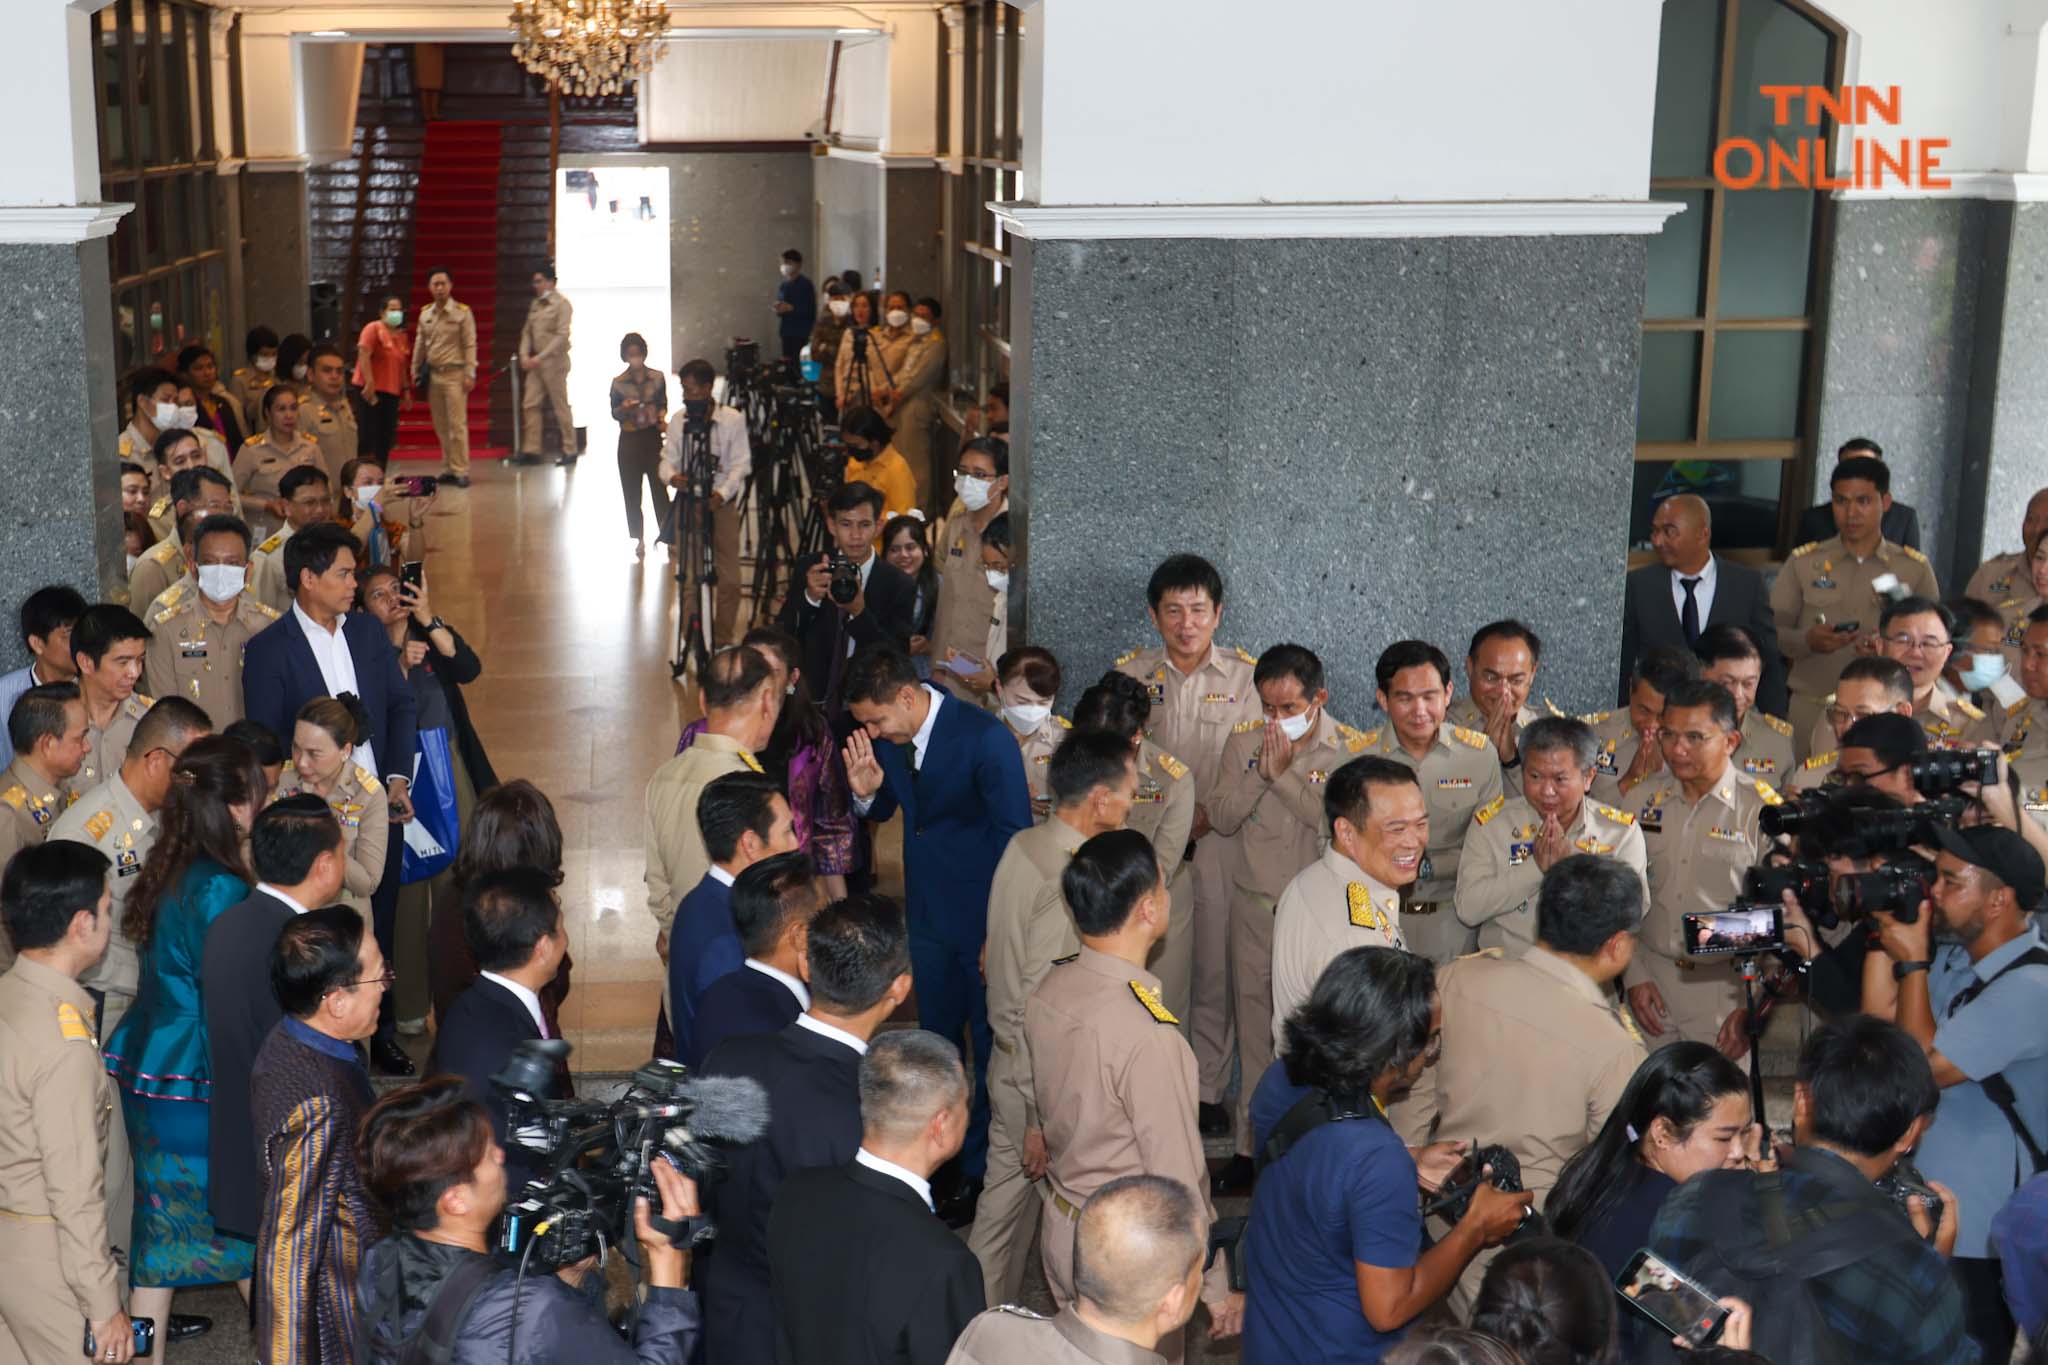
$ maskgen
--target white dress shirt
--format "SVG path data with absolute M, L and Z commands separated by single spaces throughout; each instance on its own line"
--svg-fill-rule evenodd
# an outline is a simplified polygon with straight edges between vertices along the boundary
M 274 885 L 259 881 L 255 890 L 269 895 L 287 905 L 295 915 L 303 915 L 309 912 L 309 908 L 292 896 Z
M 727 871 L 715 863 L 708 868 L 708 874 L 716 881 L 729 888 L 734 885 L 736 878 L 734 874 Z
M 751 455 L 746 419 L 733 407 L 720 405 L 713 409 L 709 445 L 716 464 L 712 489 L 729 506 L 737 502 L 751 473 Z M 686 458 L 685 438 L 686 416 L 681 412 L 670 413 L 657 475 L 665 485 L 678 473 L 683 471 Z
M 1711 554 L 1706 564 L 1697 576 L 1694 595 L 1700 628 L 1704 631 L 1708 622 L 1717 580 L 1717 560 Z M 1672 597 L 1675 609 L 1682 624 L 1686 597 L 1683 581 L 1688 576 L 1674 569 L 1670 575 Z
M 906 1168 L 879 1157 L 863 1147 L 857 1151 L 855 1160 L 857 1164 L 900 1181 L 916 1192 L 929 1208 L 935 1210 L 929 1181 Z
M 536 993 L 519 983 L 496 973 L 488 971 L 480 971 L 479 976 L 500 986 L 518 998 L 532 1018 L 543 1039 L 551 1036 L 544 1019 L 539 998 Z
M 796 1022 L 798 1026 L 847 1046 L 864 1057 L 868 1049 L 867 1042 L 841 1029 L 823 1022 L 807 1012 L 798 1016 Z
M 768 976 L 781 984 L 793 994 L 799 1004 L 800 1011 L 807 1011 L 811 1004 L 807 986 L 802 980 L 758 959 L 748 957 L 743 961 L 743 966 Z
M 342 632 L 346 614 L 337 616 L 331 632 L 322 628 L 294 601 L 293 610 L 331 697 L 340 697 L 345 691 L 361 698 L 362 693 L 347 640 Z M 356 745 L 356 760 L 365 770 L 374 774 L 379 771 L 373 746 L 366 735 Z M 409 778 L 410 771 L 397 775 Z M 289 745 L 289 736 L 281 737 Z

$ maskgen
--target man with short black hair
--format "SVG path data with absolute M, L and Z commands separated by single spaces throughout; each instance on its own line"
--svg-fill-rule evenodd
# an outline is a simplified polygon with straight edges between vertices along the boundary
M 1966 1334 L 1965 1306 L 1945 1260 L 1957 1237 L 1957 1201 L 1943 1188 L 1938 1226 L 1917 1198 L 1906 1216 L 1874 1182 L 1889 1174 L 1928 1131 L 1940 1094 L 1921 1046 L 1896 1025 L 1864 1015 L 1849 1015 L 1819 1026 L 1800 1051 L 1792 1111 L 1795 1146 L 1779 1148 L 1779 1172 L 1711 1169 L 1692 1176 L 1668 1195 L 1651 1231 L 1649 1249 L 1715 1294 L 1741 1297 L 1754 1304 L 1768 1293 L 1789 1311 L 1754 1314 L 1754 1350 L 1772 1360 L 1836 1359 L 1918 1365 L 1971 1365 L 1984 1357 Z
M 281 380 L 275 373 L 280 341 L 278 334 L 270 326 L 259 324 L 249 329 L 245 336 L 246 365 L 234 369 L 226 382 L 231 397 L 238 403 L 244 431 L 252 432 L 260 428 L 260 403 L 263 392 Z
M 1910 596 L 1885 602 L 1879 621 L 1878 652 L 1906 667 L 1913 679 L 1913 718 L 1919 722 L 1932 744 L 1943 747 L 1970 747 L 1995 743 L 1997 726 L 1980 708 L 1957 692 L 1942 675 L 1955 647 L 1955 619 L 1945 606 L 1929 597 Z M 1818 725 L 1813 730 L 1813 745 L 1818 748 L 1826 736 Z
M 66 585 L 49 585 L 31 592 L 23 601 L 19 610 L 20 638 L 31 659 L 31 663 L 0 677 L 0 723 L 5 721 L 19 696 L 31 687 L 44 684 L 76 681 L 77 671 L 71 650 L 71 634 L 75 622 L 88 606 L 80 592 Z
M 2011 597 L 2031 595 L 2031 581 L 2026 562 L 2030 551 L 2042 534 L 2048 531 L 2048 487 L 2034 492 L 2025 505 L 2018 551 L 1994 555 L 1986 559 L 1972 575 L 1964 591 L 1965 596 L 1997 604 Z
M 521 371 L 521 406 L 517 444 L 509 464 L 538 464 L 543 452 L 542 406 L 544 401 L 552 411 L 560 436 L 561 463 L 570 463 L 579 454 L 578 437 L 568 396 L 567 379 L 571 364 L 570 351 L 573 307 L 557 289 L 554 263 L 543 260 L 531 271 L 530 282 L 535 298 L 528 311 L 518 341 L 516 355 Z
M 432 301 L 420 308 L 414 352 L 415 388 L 428 392 L 432 425 L 445 462 L 441 482 L 464 488 L 470 487 L 468 404 L 477 369 L 476 319 L 468 306 L 452 298 L 452 275 L 448 267 L 436 265 L 427 274 Z
M 778 315 L 778 330 L 784 362 L 793 373 L 817 319 L 816 289 L 812 282 L 802 273 L 803 257 L 800 251 L 792 247 L 781 254 L 780 277 L 772 310 Z
M 1821 745 L 1817 731 L 1812 754 L 1795 773 L 1790 784 L 1797 790 L 1813 789 L 1836 779 L 1841 743 L 1851 727 L 1864 719 L 1886 713 L 1910 719 L 1913 709 L 1913 685 L 1910 670 L 1895 660 L 1874 655 L 1855 658 L 1844 669 L 1835 693 L 1831 694 L 1822 715 L 1829 728 L 1830 743 Z M 2043 671 L 2044 689 L 2048 689 L 2048 670 Z
M 1518 737 L 1541 714 L 1560 715 L 1554 704 L 1545 699 L 1546 712 L 1539 712 L 1529 703 L 1541 655 L 1542 641 L 1531 628 L 1516 619 L 1505 619 L 1481 626 L 1471 639 L 1466 660 L 1468 692 L 1453 697 L 1444 717 L 1448 723 L 1488 735 L 1500 759 L 1505 790 L 1520 792 L 1520 759 Z
M 840 487 L 825 503 L 835 549 L 799 567 L 801 586 L 793 586 L 776 622 L 803 645 L 802 668 L 827 710 L 836 715 L 844 711 L 844 680 L 849 662 L 857 650 L 885 645 L 907 651 L 916 589 L 911 579 L 880 556 L 875 546 L 884 500 L 879 490 L 857 480 Z M 838 558 L 850 562 L 857 570 L 859 589 L 849 601 L 840 602 L 830 594 L 834 564 Z
M 1596 712 L 1578 717 L 1592 727 L 1595 743 L 1595 774 L 1591 791 L 1596 799 L 1619 806 L 1625 805 L 1640 783 L 1663 772 L 1663 755 L 1658 740 L 1660 719 L 1666 696 L 1683 683 L 1698 679 L 1698 660 L 1689 650 L 1660 647 L 1647 650 L 1636 662 L 1629 684 L 1627 708 L 1621 710 Z
M 810 1006 L 810 991 L 803 980 L 809 921 L 824 904 L 824 891 L 809 856 L 792 850 L 762 858 L 741 871 L 732 886 L 731 915 L 744 956 L 739 967 L 717 978 L 702 992 L 688 1050 L 678 1054 L 692 1068 L 729 1036 L 780 1031 Z
M 139 616 L 145 615 L 163 592 L 192 575 L 189 540 L 183 534 L 189 519 L 234 513 L 233 485 L 226 476 L 203 466 L 179 471 L 170 478 L 171 532 L 143 552 L 130 572 L 128 583 L 128 606 Z
M 150 637 L 146 625 L 132 612 L 120 606 L 98 604 L 81 613 L 72 627 L 71 649 L 87 719 L 86 756 L 67 788 L 75 798 L 105 780 L 119 764 L 136 727 L 153 702 L 138 690 Z
M 347 361 L 338 347 L 324 342 L 311 347 L 305 358 L 308 369 L 305 397 L 301 405 L 299 431 L 317 441 L 327 473 L 338 482 L 343 465 L 362 454 L 361 423 L 355 404 L 361 400 L 347 392 Z
M 153 633 L 145 658 L 145 681 L 152 693 L 188 697 L 204 709 L 218 732 L 243 717 L 242 667 L 246 642 L 278 619 L 279 614 L 247 591 L 250 533 L 246 524 L 233 516 L 215 514 L 202 519 L 192 537 L 193 578 L 172 586 L 155 603 L 148 621 Z
M 716 581 L 713 615 L 715 645 L 734 641 L 741 593 L 739 504 L 751 478 L 752 460 L 746 418 L 735 409 L 715 400 L 716 371 L 709 361 L 699 358 L 685 362 L 677 371 L 683 411 L 670 415 L 656 474 L 662 484 L 679 491 L 671 512 L 678 522 L 670 531 L 675 553 L 694 555 L 681 564 L 685 612 L 698 605 L 702 544 L 685 535 L 685 527 L 702 530 L 705 510 L 697 503 L 693 449 L 700 434 L 710 458 L 708 507 Z
M 62 789 L 83 762 L 86 749 L 86 721 L 77 686 L 71 682 L 34 686 L 20 696 L 8 718 L 7 728 L 13 759 L 0 778 L 0 868 L 21 848 L 43 843 L 52 823 L 69 805 Z M 0 935 L 0 971 L 13 959 L 13 949 Z
M 1910 923 L 1882 911 L 1874 917 L 1883 951 L 1865 959 L 1863 1009 L 1895 1021 L 1924 1048 L 1941 1100 L 1920 1147 L 1917 1162 L 1930 1181 L 1942 1181 L 1956 1192 L 1959 1216 L 1951 1269 L 1963 1293 L 1967 1329 L 1992 1362 L 2011 1355 L 2016 1329 L 2003 1295 L 2000 1264 L 1988 1238 L 1992 1218 L 2023 1181 L 2048 1166 L 2048 961 L 2048 950 L 2032 915 L 2044 907 L 2043 861 L 2022 837 L 2009 830 L 1983 825 L 1962 829 L 1940 827 L 1936 877 L 1929 901 Z
M 285 504 L 284 525 L 251 551 L 250 591 L 267 606 L 282 614 L 290 609 L 293 594 L 286 578 L 283 548 L 296 533 L 311 526 L 330 522 L 335 514 L 330 478 L 325 470 L 315 465 L 296 465 L 279 479 L 279 495 Z
M 1887 504 L 1882 521 L 1882 531 L 1885 541 L 1918 551 L 1921 547 L 1921 533 L 1916 509 L 1906 504 L 1892 501 Z M 1801 513 L 1797 536 L 1801 541 L 1821 541 L 1838 533 L 1839 525 L 1832 500 L 1810 507 Z M 1844 442 L 1837 450 L 1837 464 L 1855 459 L 1883 462 L 1884 452 L 1875 440 L 1858 436 Z
M 1717 624 L 1702 631 L 1694 647 L 1702 679 L 1725 687 L 1735 702 L 1743 741 L 1736 760 L 1743 773 L 1779 784 L 1787 782 L 1794 769 L 1794 738 L 1790 723 L 1759 708 L 1757 702 L 1766 665 L 1758 641 L 1744 627 Z

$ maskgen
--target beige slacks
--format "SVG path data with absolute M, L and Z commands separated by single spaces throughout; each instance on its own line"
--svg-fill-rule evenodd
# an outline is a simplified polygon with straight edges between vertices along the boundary
M 987 1168 L 967 1246 L 981 1263 L 986 1302 L 991 1306 L 1020 1301 L 1033 1227 L 1041 1202 L 1035 1182 L 1027 1178 L 1021 1167 L 1022 1144 L 1027 1128 L 1023 1088 L 1032 1084 L 1025 1064 L 1000 1040 L 990 1059 L 988 1082 L 991 1116 L 988 1132 Z
M 1238 1026 L 1236 1031 L 1241 1075 L 1236 1104 L 1236 1152 L 1249 1156 L 1253 1150 L 1249 1110 L 1251 1095 L 1274 1058 L 1271 974 L 1275 901 L 1264 895 L 1239 888 L 1233 898 L 1230 934 L 1232 997 Z
M 1239 856 L 1237 841 L 1212 831 L 1195 844 L 1189 1020 L 1189 1040 L 1197 1058 L 1199 1097 L 1202 1103 L 1219 1103 L 1229 1083 L 1236 1047 L 1233 1033 L 1230 936 L 1232 905 L 1236 895 L 1234 871 Z M 1256 1077 L 1248 1077 L 1244 1085 L 1247 1092 L 1256 1082 Z
M 542 405 L 544 401 L 551 407 L 560 433 L 563 453 L 576 453 L 577 435 L 568 397 L 566 364 L 545 363 L 523 373 L 519 453 L 538 457 L 542 452 Z
M 448 474 L 468 475 L 470 461 L 467 413 L 467 393 L 460 368 L 434 372 L 429 379 L 429 403 L 432 422 Z

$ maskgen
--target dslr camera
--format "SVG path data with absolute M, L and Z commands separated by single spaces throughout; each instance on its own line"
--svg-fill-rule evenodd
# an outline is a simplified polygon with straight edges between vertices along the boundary
M 501 1217 L 498 1250 L 549 1272 L 603 1252 L 609 1245 L 630 1248 L 634 1241 L 634 1200 L 644 1196 L 650 1201 L 650 1223 L 679 1246 L 709 1241 L 714 1231 L 708 1219 L 665 1220 L 651 1163 L 664 1159 L 697 1181 L 722 1169 L 720 1146 L 751 1143 L 765 1131 L 769 1112 L 765 1092 L 750 1078 L 694 1076 L 677 1063 L 655 1058 L 635 1072 L 625 1095 L 610 1103 L 551 1099 L 556 1066 L 571 1052 L 569 1043 L 554 1039 L 522 1042 L 491 1082 L 506 1110 L 506 1141 L 537 1158 L 541 1173 L 512 1195 Z
M 850 605 L 861 592 L 861 584 L 859 566 L 844 554 L 835 552 L 830 561 L 831 576 L 829 594 L 832 600 L 841 606 Z
M 1520 1193 L 1525 1187 L 1521 1180 L 1518 1160 L 1510 1150 L 1499 1144 L 1482 1146 L 1475 1141 L 1471 1151 L 1442 1182 L 1435 1197 L 1425 1201 L 1422 1211 L 1425 1216 L 1435 1214 L 1453 1226 L 1465 1217 L 1481 1181 L 1507 1193 Z M 1548 1233 L 1547 1222 L 1534 1208 L 1529 1208 L 1515 1229 L 1502 1242 L 1508 1245 Z

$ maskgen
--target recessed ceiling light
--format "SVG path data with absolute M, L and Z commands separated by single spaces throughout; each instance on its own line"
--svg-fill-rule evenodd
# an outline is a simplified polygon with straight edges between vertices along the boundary
M 347 30 L 320 30 L 311 32 L 310 36 L 317 37 L 342 37 L 347 36 Z

